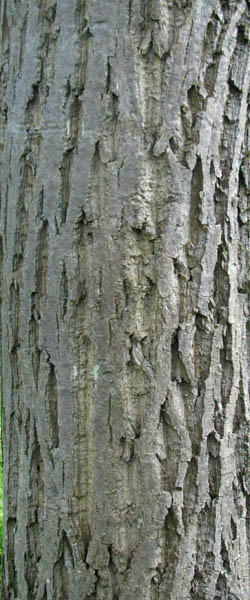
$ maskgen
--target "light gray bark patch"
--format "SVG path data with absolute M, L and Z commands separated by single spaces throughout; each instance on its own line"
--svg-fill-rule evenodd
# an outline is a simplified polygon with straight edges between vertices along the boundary
M 248 378 L 249 344 L 247 291 L 249 182 L 248 55 L 249 4 L 244 0 L 221 2 L 213 0 L 100 2 L 89 0 L 18 2 L 1 3 L 1 209 L 0 234 L 3 238 L 2 299 L 2 345 L 4 488 L 5 494 L 3 595 L 6 600 L 98 600 L 199 600 L 231 597 L 242 600 L 249 596 L 249 500 L 250 484 L 249 383 Z M 32 463 L 42 465 L 39 473 L 32 470 Z

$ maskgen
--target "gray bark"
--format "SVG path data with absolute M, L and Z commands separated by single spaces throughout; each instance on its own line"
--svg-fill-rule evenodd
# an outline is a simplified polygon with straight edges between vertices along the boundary
M 5 510 L 3 552 L 3 600 L 209 600 L 249 598 L 249 547 L 250 489 L 247 300 L 249 164 L 249 3 L 245 0 L 123 0 L 59 0 L 1 0 L 1 156 L 1 255 L 3 436 Z

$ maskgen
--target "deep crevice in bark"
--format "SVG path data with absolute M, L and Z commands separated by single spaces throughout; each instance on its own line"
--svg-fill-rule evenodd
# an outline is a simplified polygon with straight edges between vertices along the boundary
M 46 413 L 48 417 L 48 421 L 49 433 L 52 447 L 57 448 L 59 444 L 59 433 L 58 410 L 58 398 L 57 381 L 55 367 L 49 360 L 49 371 L 47 383 L 45 391 L 45 403 Z

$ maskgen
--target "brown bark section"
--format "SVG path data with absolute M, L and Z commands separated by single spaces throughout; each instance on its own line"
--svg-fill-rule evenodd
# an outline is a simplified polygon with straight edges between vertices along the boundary
M 250 485 L 247 296 L 249 180 L 249 2 L 209 0 L 178 1 L 154 0 L 100 1 L 1 0 L 1 93 L 2 97 L 1 262 L 4 491 L 5 497 L 3 600 L 129 600 L 146 598 L 150 600 L 248 600 L 249 591 L 249 499 Z

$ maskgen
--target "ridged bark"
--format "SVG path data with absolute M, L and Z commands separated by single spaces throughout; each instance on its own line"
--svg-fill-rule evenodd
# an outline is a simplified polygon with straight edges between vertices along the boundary
M 250 488 L 247 305 L 249 165 L 249 3 L 245 0 L 106 0 L 23 0 L 1 0 L 1 67 L 2 121 L 1 228 L 3 442 L 5 509 L 3 553 L 3 600 L 249 600 L 249 548 Z

